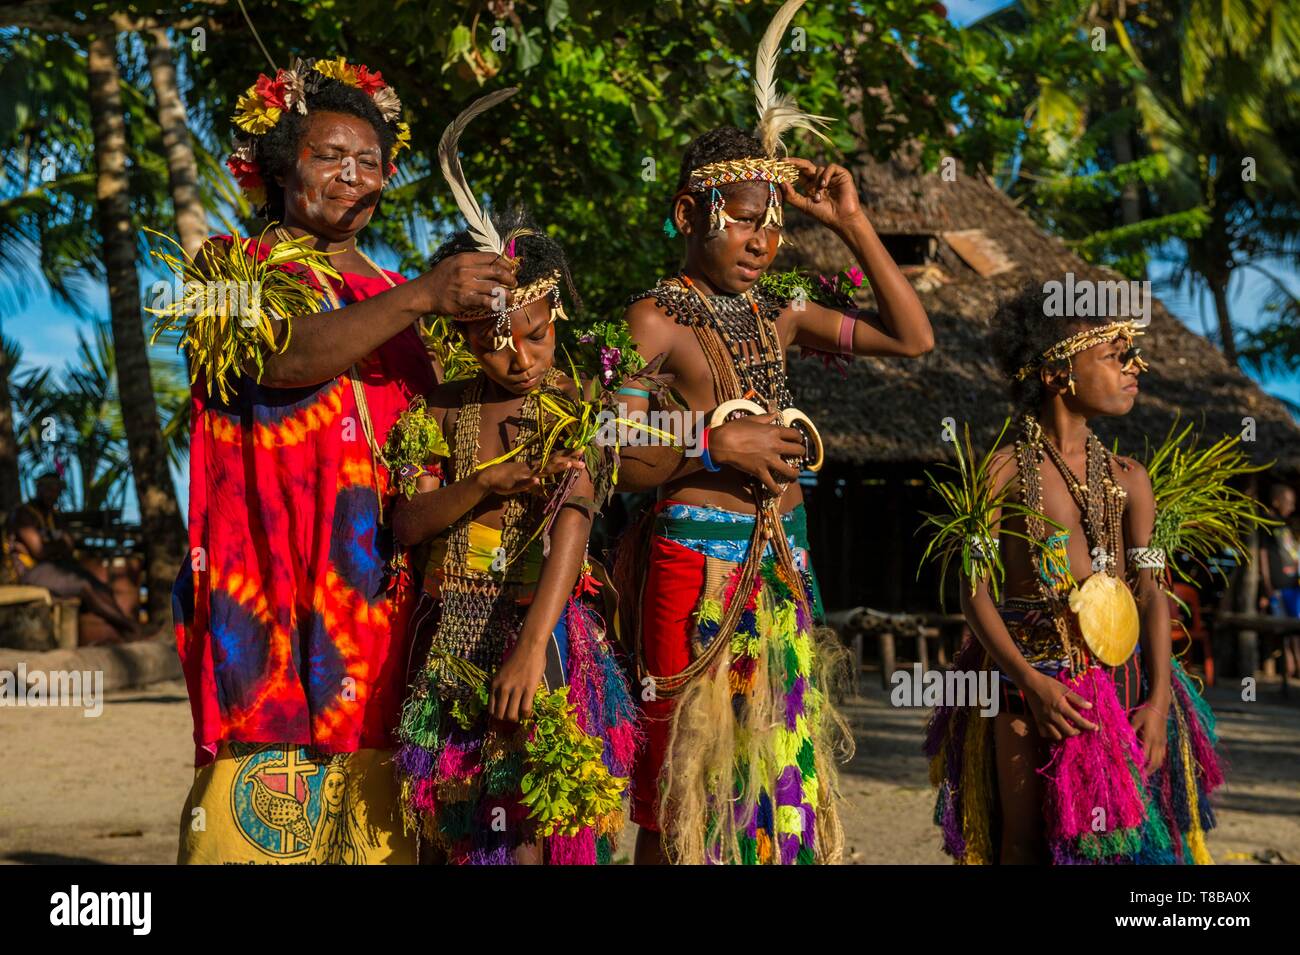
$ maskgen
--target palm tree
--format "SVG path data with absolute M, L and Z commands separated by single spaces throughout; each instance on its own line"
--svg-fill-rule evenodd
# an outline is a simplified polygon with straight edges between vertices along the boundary
M 177 230 L 182 248 L 192 256 L 196 254 L 208 236 L 208 221 L 199 186 L 199 176 L 186 107 L 177 82 L 171 44 L 166 29 L 156 28 L 148 32 L 152 40 L 149 54 L 149 66 L 157 107 L 158 122 L 161 127 Z
M 1300 35 L 1291 0 L 1156 0 L 1138 5 L 1115 0 L 1025 0 L 989 18 L 984 24 L 1007 49 L 1023 89 L 1031 91 L 1029 145 L 1019 154 L 1047 160 L 1048 181 L 1028 190 L 1040 200 L 1035 214 L 1052 229 L 1063 232 L 1086 257 L 1138 272 L 1152 249 L 1168 255 L 1171 239 L 1183 240 L 1172 281 L 1187 279 L 1209 292 L 1215 304 L 1219 343 L 1228 360 L 1238 362 L 1235 328 L 1228 301 L 1234 270 L 1270 256 L 1294 256 L 1300 242 L 1300 197 L 1286 144 L 1297 140 L 1300 124 Z M 1083 186 L 1121 187 L 1116 201 L 1090 209 L 1079 201 Z M 1109 47 L 1104 56 L 1086 55 L 1085 30 L 1104 25 Z M 1148 216 L 1135 220 L 1134 193 Z M 1098 100 L 1107 106 L 1100 114 L 1088 108 Z
M 10 386 L 11 378 L 21 361 L 21 348 L 18 343 L 7 337 L 0 330 L 0 524 L 21 502 L 21 490 L 19 474 L 19 455 L 14 425 L 13 406 Z
M 1199 240 L 1190 243 L 1174 277 L 1176 282 L 1185 277 L 1210 293 L 1215 306 L 1220 347 L 1230 362 L 1239 363 L 1236 335 L 1228 294 L 1236 270 L 1256 260 L 1276 255 L 1294 255 L 1300 238 L 1300 191 L 1292 169 L 1292 144 L 1300 133 L 1300 103 L 1294 91 L 1300 80 L 1300 34 L 1292 4 L 1281 0 L 1182 0 L 1175 33 L 1163 35 L 1148 55 L 1132 49 L 1133 60 L 1145 69 L 1137 100 L 1149 146 L 1167 155 L 1173 174 L 1157 187 L 1165 204 L 1179 209 L 1202 203 L 1210 218 Z
M 110 311 L 117 362 L 122 413 L 140 513 L 149 595 L 148 610 L 152 621 L 164 620 L 170 609 L 170 587 L 187 552 L 187 538 L 179 510 L 159 424 L 141 312 L 141 296 L 136 266 L 137 241 L 133 223 L 127 167 L 127 142 L 116 50 L 116 33 L 106 32 L 92 37 L 87 44 L 88 93 L 97 177 L 97 216 L 109 289 Z

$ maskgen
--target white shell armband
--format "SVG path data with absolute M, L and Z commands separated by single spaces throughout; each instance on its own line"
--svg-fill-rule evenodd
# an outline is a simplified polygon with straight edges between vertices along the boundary
M 1136 569 L 1163 570 L 1165 566 L 1165 553 L 1163 549 L 1143 547 L 1135 547 L 1127 549 L 1126 556 L 1129 564 Z
M 994 559 L 1000 549 L 1000 539 L 972 534 L 967 537 L 973 554 L 979 559 Z

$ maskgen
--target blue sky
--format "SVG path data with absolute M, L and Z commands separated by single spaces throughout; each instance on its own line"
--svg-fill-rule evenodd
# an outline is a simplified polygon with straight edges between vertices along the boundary
M 35 293 L 23 308 L 3 317 L 3 331 L 23 346 L 23 367 L 53 367 L 62 369 L 76 351 L 78 330 L 89 332 L 89 325 L 65 306 L 40 293 Z M 1240 270 L 1230 290 L 1230 302 L 1236 322 L 1241 328 L 1253 328 L 1265 320 L 1264 305 L 1271 287 L 1266 278 L 1251 270 Z M 1155 290 L 1167 308 L 1194 331 L 1201 334 L 1215 326 L 1213 303 L 1207 294 L 1196 295 L 1185 285 L 1171 289 L 1157 285 Z M 964 25 L 991 11 L 1006 5 L 1005 0 L 946 0 L 949 18 L 958 25 Z M 1300 405 L 1300 375 L 1283 377 L 1263 377 L 1260 382 L 1266 390 Z M 87 288 L 88 302 L 94 314 L 107 318 L 107 289 L 101 285 Z M 1286 266 L 1264 263 L 1275 274 L 1279 274 L 1295 289 L 1300 288 L 1300 276 Z M 1169 265 L 1156 262 L 1152 269 L 1152 278 L 1159 281 L 1169 273 Z M 184 475 L 176 475 L 183 508 L 188 491 Z M 128 497 L 126 518 L 134 518 L 134 496 L 132 492 Z M 392 267 L 394 262 L 381 260 L 381 265 Z

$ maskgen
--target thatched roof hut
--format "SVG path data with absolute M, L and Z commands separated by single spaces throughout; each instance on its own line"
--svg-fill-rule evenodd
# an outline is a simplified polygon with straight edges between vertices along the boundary
M 869 162 L 853 170 L 867 214 L 888 248 L 918 290 L 935 329 L 936 348 L 918 360 L 855 359 L 844 377 L 811 360 L 790 362 L 796 403 L 817 422 L 826 446 L 827 463 L 809 494 L 810 536 L 829 608 L 866 604 L 884 609 L 934 609 L 939 583 L 931 568 L 915 578 L 923 540 L 915 534 L 923 512 L 933 506 L 923 472 L 937 462 L 953 462 L 952 444 L 943 442 L 945 417 L 959 428 L 969 422 L 977 452 L 988 447 L 1012 409 L 1003 377 L 989 355 L 989 324 L 997 305 L 1031 282 L 1040 284 L 1073 272 L 1076 280 L 1116 281 L 1119 274 L 1087 264 L 1059 240 L 1042 231 L 984 176 L 959 170 L 951 181 L 897 159 L 888 163 Z M 1258 464 L 1276 460 L 1278 473 L 1300 474 L 1300 430 L 1284 405 L 1226 362 L 1220 351 L 1152 301 L 1152 321 L 1140 343 L 1150 363 L 1135 410 L 1123 418 L 1097 421 L 1097 430 L 1108 443 L 1117 437 L 1121 451 L 1141 455 L 1148 440 L 1159 442 L 1178 418 L 1195 422 L 1209 439 L 1242 432 L 1246 417 L 1255 420 L 1254 441 L 1241 445 Z M 829 275 L 853 263 L 842 243 L 825 229 L 791 213 L 788 249 L 779 265 L 808 267 Z
M 850 464 L 950 461 L 952 448 L 941 440 L 943 418 L 970 423 L 977 448 L 991 442 L 1011 408 L 1004 381 L 988 353 L 989 323 L 996 306 L 1031 281 L 1040 284 L 1073 271 L 1077 280 L 1119 280 L 1119 274 L 1086 263 L 1060 240 L 1045 233 L 985 176 L 957 169 L 954 181 L 917 170 L 902 159 L 884 163 L 870 162 L 853 170 L 868 217 L 916 286 L 935 329 L 936 349 L 918 361 L 856 359 L 846 377 L 825 373 L 819 363 L 792 361 L 795 395 L 822 431 L 829 461 Z M 1180 413 L 1212 437 L 1241 432 L 1244 418 L 1255 419 L 1255 441 L 1242 445 L 1259 463 L 1276 460 L 1280 470 L 1300 474 L 1300 429 L 1284 405 L 1227 362 L 1218 349 L 1178 321 L 1156 300 L 1148 333 L 1139 343 L 1150 363 L 1135 410 L 1124 418 L 1096 422 L 1098 432 L 1131 453 L 1140 453 L 1147 438 L 1161 439 Z M 842 243 L 822 227 L 791 217 L 789 262 L 830 274 L 853 263 Z

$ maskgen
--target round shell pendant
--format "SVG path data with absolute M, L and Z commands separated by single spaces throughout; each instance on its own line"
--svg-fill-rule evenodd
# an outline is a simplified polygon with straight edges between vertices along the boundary
M 1069 606 L 1077 616 L 1081 633 L 1088 648 L 1099 661 L 1108 666 L 1117 666 L 1127 661 L 1135 649 L 1139 635 L 1139 615 L 1135 600 L 1128 586 L 1120 579 L 1103 572 L 1098 572 L 1089 577 L 1082 586 L 1074 589 L 1069 596 Z

